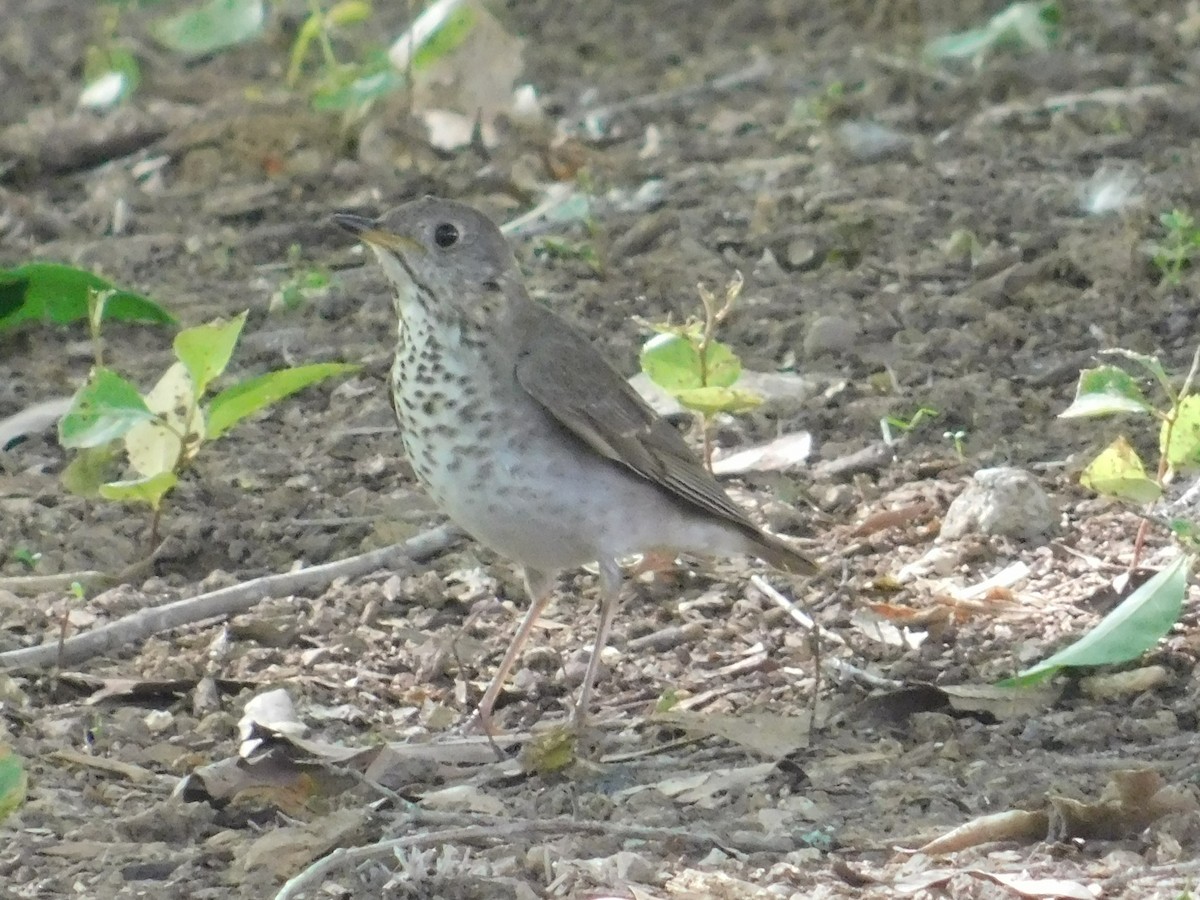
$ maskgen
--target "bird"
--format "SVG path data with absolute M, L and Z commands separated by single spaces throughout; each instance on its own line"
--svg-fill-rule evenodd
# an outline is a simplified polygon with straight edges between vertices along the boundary
M 334 213 L 333 220 L 371 249 L 392 288 L 398 330 L 388 388 L 404 448 L 416 478 L 443 512 L 477 541 L 520 566 L 530 605 L 477 707 L 478 723 L 491 736 L 494 706 L 561 573 L 594 562 L 599 568 L 600 610 L 595 642 L 570 719 L 581 729 L 590 704 L 599 662 L 618 608 L 623 559 L 650 552 L 702 556 L 753 556 L 785 572 L 811 576 L 818 565 L 801 551 L 756 525 L 701 463 L 677 427 L 658 415 L 575 326 L 529 295 L 513 251 L 500 229 L 482 211 L 461 202 L 429 196 L 404 203 L 376 219 L 349 213 Z

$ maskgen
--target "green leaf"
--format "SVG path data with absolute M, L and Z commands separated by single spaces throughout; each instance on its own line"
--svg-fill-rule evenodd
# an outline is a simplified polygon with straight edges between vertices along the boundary
M 342 27 L 363 22 L 370 18 L 373 12 L 371 4 L 365 0 L 340 0 L 326 14 L 330 27 Z
M 1126 412 L 1146 414 L 1152 412 L 1152 408 L 1141 389 L 1130 375 L 1119 367 L 1108 365 L 1081 371 L 1074 402 L 1068 408 L 1059 414 L 1059 418 L 1071 418 L 1100 416 Z
M 121 446 L 119 441 L 113 441 L 93 447 L 80 449 L 63 471 L 60 477 L 65 488 L 73 494 L 87 498 L 98 498 L 100 486 L 116 477 L 119 473 L 117 466 L 117 457 Z
M 714 341 L 708 345 L 705 357 L 705 386 L 712 387 L 731 387 L 739 378 L 742 370 L 741 361 L 727 345 Z
M 358 109 L 373 101 L 399 90 L 404 87 L 404 75 L 390 66 L 373 72 L 366 72 L 348 84 L 339 79 L 334 82 L 320 85 L 313 93 L 312 102 L 313 109 L 322 110 Z
M 685 406 L 691 405 L 682 396 L 684 391 L 705 391 L 730 388 L 742 375 L 742 362 L 726 344 L 715 341 L 709 343 L 706 358 L 702 362 L 697 342 L 675 331 L 663 331 L 643 344 L 641 358 L 642 371 L 657 385 L 674 396 Z M 715 401 L 715 391 L 708 394 L 693 394 L 694 401 L 707 407 L 714 402 L 721 402 L 720 409 L 747 408 L 743 406 L 726 407 L 723 403 L 734 403 L 732 395 L 726 395 L 726 401 Z M 742 391 L 745 396 L 754 396 Z M 702 406 L 691 406 L 697 410 Z
M 989 48 L 993 42 L 990 32 L 984 28 L 978 28 L 955 33 L 938 38 L 929 42 L 926 47 L 926 54 L 933 59 L 972 59 Z
M 984 27 L 945 36 L 927 44 L 926 53 L 934 59 L 958 58 L 979 60 L 986 52 L 1004 46 L 1010 46 L 1023 49 L 1047 50 L 1058 38 L 1061 13 L 1056 2 L 1015 2 L 993 16 Z
M 99 490 L 100 495 L 106 499 L 149 505 L 154 510 L 158 510 L 165 496 L 178 483 L 178 476 L 173 471 L 166 471 L 140 479 L 112 482 L 102 485 Z
M 757 407 L 763 402 L 761 397 L 751 392 L 728 387 L 710 386 L 676 391 L 674 397 L 684 406 L 707 416 L 722 412 L 730 413 L 743 411 Z
M 1149 503 L 1158 499 L 1163 491 L 1158 483 L 1146 476 L 1142 461 L 1134 449 L 1124 437 L 1119 436 L 1086 467 L 1080 477 L 1081 484 L 1103 495 L 1137 503 Z
M 464 42 L 476 21 L 477 13 L 470 3 L 464 3 L 447 17 L 436 30 L 434 30 L 416 52 L 412 60 L 412 70 L 417 71 L 422 70 L 448 54 Z
M 146 405 L 135 386 L 109 369 L 101 368 L 94 372 L 88 382 L 76 393 L 71 407 L 59 423 L 59 439 L 62 446 L 70 448 L 94 447 L 120 438 L 137 423 L 154 419 L 155 415 Z
M 27 776 L 22 759 L 13 753 L 7 745 L 0 744 L 0 822 L 26 802 L 27 793 Z
M 289 65 L 285 80 L 288 85 L 295 85 L 298 81 L 305 61 L 313 44 L 332 29 L 362 22 L 369 18 L 372 13 L 371 4 L 362 0 L 341 0 L 325 13 L 318 8 L 310 14 L 298 31 L 291 50 Z
M 249 312 L 244 312 L 227 322 L 216 322 L 187 329 L 178 333 L 173 344 L 176 355 L 186 368 L 191 378 L 195 399 L 201 397 L 213 379 L 220 375 L 227 367 Z
M 674 395 L 679 391 L 703 387 L 700 374 L 700 359 L 696 346 L 688 339 L 672 333 L 661 333 L 649 339 L 644 345 L 640 355 L 640 367 L 652 381 Z
M 1191 395 L 1183 399 L 1178 405 L 1173 426 L 1168 429 L 1168 423 L 1164 422 L 1160 431 L 1160 451 L 1173 471 L 1184 471 L 1194 469 L 1200 465 L 1200 395 Z
M 205 432 L 204 416 L 196 401 L 196 394 L 190 374 L 183 363 L 176 362 L 166 370 L 154 387 L 144 398 L 148 408 L 158 415 L 154 421 L 137 423 L 124 437 L 125 448 L 130 464 L 138 474 L 146 478 L 170 471 L 179 472 L 194 458 L 202 443 Z
M 1136 658 L 1155 645 L 1179 618 L 1186 590 L 1189 558 L 1181 554 L 1167 566 L 1140 586 L 1081 639 L 1014 677 L 1001 682 L 1001 686 L 1029 686 L 1047 679 L 1064 667 L 1096 666 L 1122 663 Z
M 106 110 L 128 99 L 134 92 L 140 81 L 140 69 L 136 59 L 130 51 L 122 47 L 112 45 L 105 47 L 88 47 L 85 56 L 83 76 L 85 84 L 78 101 L 79 106 L 91 109 Z
M 322 363 L 274 371 L 240 382 L 215 395 L 207 408 L 208 421 L 206 438 L 210 440 L 220 437 L 241 420 L 280 400 L 313 384 L 328 378 L 357 371 L 360 366 L 340 363 Z
M 204 4 L 159 21 L 153 28 L 155 36 L 164 46 L 189 59 L 201 57 L 253 39 L 263 33 L 265 22 L 265 5 L 263 0 L 209 0 Z
M 155 302 L 139 294 L 117 289 L 108 281 L 87 271 L 55 263 L 33 263 L 10 269 L 0 269 L 0 333 L 27 321 L 45 321 L 57 324 L 65 324 L 88 319 L 88 296 L 92 292 L 114 291 L 105 304 L 104 317 L 110 320 L 170 324 L 174 324 L 175 318 Z
M 1122 357 L 1138 364 L 1161 385 L 1169 390 L 1171 381 L 1157 356 L 1137 352 L 1121 348 L 1113 348 L 1102 351 L 1103 354 Z

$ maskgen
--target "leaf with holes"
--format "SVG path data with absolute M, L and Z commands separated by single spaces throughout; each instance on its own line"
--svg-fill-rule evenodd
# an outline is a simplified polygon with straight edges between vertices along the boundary
M 177 334 L 174 343 L 175 354 L 189 373 L 196 400 L 203 395 L 211 381 L 223 373 L 231 358 L 249 313 L 243 312 L 227 322 L 219 321 L 186 329 Z
M 1190 471 L 1200 466 L 1200 395 L 1191 395 L 1183 399 L 1176 408 L 1173 425 L 1169 428 L 1165 421 L 1160 431 L 1160 450 L 1172 471 Z
M 1158 499 L 1162 492 L 1160 485 L 1147 476 L 1142 462 L 1135 450 L 1124 437 L 1118 437 L 1087 466 L 1079 478 L 1082 485 L 1103 495 L 1137 503 L 1149 503 Z
M 730 387 L 710 386 L 677 391 L 674 395 L 681 405 L 707 416 L 723 412 L 728 413 L 740 412 L 755 408 L 763 403 L 763 398 L 751 392 Z
M 648 377 L 665 390 L 673 394 L 686 390 L 709 387 L 731 387 L 741 375 L 741 362 L 727 345 L 717 342 L 710 342 L 703 361 L 697 343 L 676 333 L 660 333 L 651 338 L 644 344 L 640 357 L 641 367 Z
M 164 471 L 144 478 L 106 483 L 100 486 L 99 495 L 106 499 L 147 505 L 158 511 L 164 498 L 178 482 L 178 476 L 173 471 Z
M 183 363 L 174 363 L 163 375 L 155 386 L 146 396 L 146 404 L 157 416 L 155 421 L 139 423 L 125 435 L 125 445 L 130 464 L 141 476 L 150 477 L 164 472 L 179 471 L 196 455 L 204 434 L 204 417 L 195 400 L 195 391 L 189 372 Z
M 1153 409 L 1135 380 L 1119 366 L 1106 365 L 1081 371 L 1074 401 L 1068 408 L 1059 414 L 1060 418 L 1094 417 L 1126 412 L 1148 414 Z
M 135 386 L 109 369 L 103 368 L 94 371 L 86 384 L 76 393 L 71 407 L 59 422 L 59 439 L 62 446 L 75 449 L 97 446 L 122 437 L 136 424 L 154 419 L 154 413 L 149 409 Z

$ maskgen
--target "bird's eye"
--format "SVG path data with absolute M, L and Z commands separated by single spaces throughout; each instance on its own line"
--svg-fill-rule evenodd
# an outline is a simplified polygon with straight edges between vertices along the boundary
M 445 249 L 450 247 L 458 242 L 460 235 L 457 227 L 449 223 L 443 223 L 436 226 L 434 233 L 434 241 L 438 247 Z

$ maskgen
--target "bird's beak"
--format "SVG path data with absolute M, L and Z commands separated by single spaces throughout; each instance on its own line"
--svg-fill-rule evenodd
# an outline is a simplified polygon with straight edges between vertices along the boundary
M 332 217 L 335 223 L 351 233 L 367 244 L 401 253 L 423 252 L 424 248 L 419 242 L 407 236 L 380 229 L 374 220 L 348 213 L 335 213 Z

